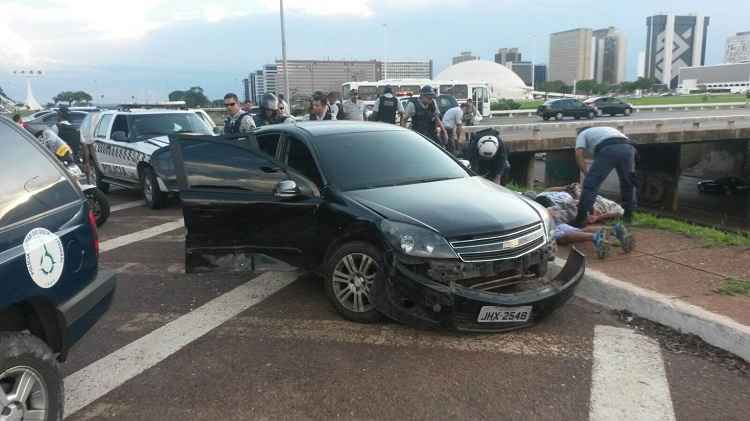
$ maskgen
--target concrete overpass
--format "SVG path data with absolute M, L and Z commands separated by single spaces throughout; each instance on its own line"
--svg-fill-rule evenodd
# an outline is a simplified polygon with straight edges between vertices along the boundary
M 679 180 L 684 173 L 701 178 L 716 178 L 726 176 L 735 176 L 750 180 L 750 114 L 734 115 L 712 115 L 696 117 L 680 117 L 653 119 L 621 119 L 550 123 L 542 123 L 478 126 L 470 127 L 471 132 L 491 127 L 500 132 L 510 152 L 511 170 L 511 181 L 528 187 L 533 184 L 535 154 L 546 153 L 544 184 L 548 186 L 561 185 L 578 180 L 579 175 L 574 156 L 575 141 L 578 128 L 592 126 L 609 126 L 617 128 L 626 134 L 638 145 L 639 155 L 637 166 L 641 188 L 640 202 L 646 206 L 673 212 L 679 209 Z M 746 198 L 745 219 L 750 222 L 750 198 Z

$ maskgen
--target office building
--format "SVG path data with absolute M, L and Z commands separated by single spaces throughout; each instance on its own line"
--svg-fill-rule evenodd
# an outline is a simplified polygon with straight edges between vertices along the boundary
M 256 73 L 254 72 L 249 74 L 248 81 L 249 89 L 250 93 L 249 98 L 252 101 L 257 103 L 257 88 Z
M 532 62 L 525 61 L 527 62 L 508 62 L 504 65 L 507 67 L 520 77 L 527 86 L 532 86 L 534 77 L 534 71 Z
M 726 52 L 726 63 L 735 63 L 750 62 L 750 31 L 745 32 L 739 32 L 727 39 Z
M 243 92 L 243 99 L 241 100 L 245 101 L 254 100 L 252 96 L 251 97 L 250 78 L 246 78 L 242 80 Z
M 379 81 L 382 70 L 382 63 L 376 60 L 364 61 L 322 60 L 287 60 L 288 75 L 291 98 L 308 97 L 316 91 L 331 92 L 331 91 L 340 92 L 343 83 L 351 81 Z M 284 73 L 285 69 L 280 59 L 276 63 L 277 73 L 275 82 L 281 92 L 285 92 L 284 79 Z
M 547 65 L 543 64 L 536 64 L 534 67 L 534 87 L 538 87 L 547 81 Z
M 461 51 L 459 56 L 453 57 L 452 62 L 454 65 L 462 62 L 479 60 L 479 57 L 475 56 L 474 57 L 470 51 L 463 51 L 462 53 Z
M 647 18 L 646 71 L 646 77 L 656 79 L 673 89 L 677 87 L 679 80 L 680 69 L 686 67 L 703 66 L 705 62 L 705 54 L 707 39 L 707 30 L 710 18 L 699 15 L 693 16 L 655 15 Z
M 259 70 L 254 73 L 255 86 L 254 101 L 259 104 L 260 98 L 263 94 L 264 90 L 264 84 L 263 71 Z
M 625 80 L 626 64 L 626 42 L 625 35 L 613 27 L 592 31 L 593 39 L 592 62 L 594 79 L 598 82 L 612 85 L 620 83 Z
M 588 80 L 593 78 L 592 47 L 592 30 L 585 28 L 579 28 L 571 30 L 551 34 L 550 39 L 550 45 L 548 75 L 548 80 L 553 81 L 561 81 L 569 85 L 579 80 Z
M 746 93 L 750 88 L 750 61 L 742 63 L 731 63 L 705 66 L 685 67 L 680 70 L 679 77 L 678 92 L 685 94 L 700 92 L 723 93 Z
M 433 79 L 433 64 L 432 60 L 421 61 L 419 60 L 400 60 L 398 61 L 389 61 L 385 63 L 381 63 L 381 70 L 377 80 L 386 79 Z
M 637 70 L 637 78 L 641 78 L 645 77 L 646 71 L 645 67 L 646 63 L 646 55 L 645 51 L 641 51 L 638 53 Z
M 522 62 L 522 55 L 518 48 L 500 48 L 495 55 L 495 62 L 502 65 L 505 65 L 509 62 Z
M 250 95 L 250 99 L 258 104 L 262 96 L 266 93 L 280 93 L 277 89 L 277 82 L 278 66 L 274 64 L 266 64 L 259 70 L 249 75 Z

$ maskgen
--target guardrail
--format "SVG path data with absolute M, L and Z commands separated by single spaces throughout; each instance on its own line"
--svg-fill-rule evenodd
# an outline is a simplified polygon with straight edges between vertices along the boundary
M 690 104 L 657 105 L 639 106 L 633 107 L 636 112 L 659 111 L 679 111 L 702 110 L 712 110 L 746 108 L 750 108 L 749 102 L 736 102 L 732 103 L 712 103 Z M 492 117 L 504 116 L 513 117 L 513 116 L 526 115 L 530 117 L 536 116 L 536 109 L 523 109 L 521 110 L 508 110 L 492 111 Z
M 674 117 L 655 119 L 640 119 L 596 120 L 576 121 L 553 123 L 494 124 L 488 125 L 466 126 L 465 131 L 474 132 L 489 128 L 497 129 L 501 134 L 511 135 L 531 131 L 533 138 L 543 137 L 545 133 L 554 133 L 557 138 L 563 132 L 574 134 L 578 128 L 585 127 L 605 126 L 614 127 L 621 131 L 628 133 L 644 132 L 644 127 L 650 132 L 657 132 L 668 129 L 687 130 L 706 130 L 733 129 L 746 126 L 750 127 L 750 115 L 741 115 L 737 116 L 712 116 L 690 117 Z

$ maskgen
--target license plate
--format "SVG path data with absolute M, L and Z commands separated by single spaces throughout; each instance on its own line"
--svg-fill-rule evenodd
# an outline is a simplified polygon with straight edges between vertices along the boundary
M 483 306 L 477 319 L 477 323 L 512 323 L 525 322 L 529 320 L 532 310 L 532 306 L 514 307 Z

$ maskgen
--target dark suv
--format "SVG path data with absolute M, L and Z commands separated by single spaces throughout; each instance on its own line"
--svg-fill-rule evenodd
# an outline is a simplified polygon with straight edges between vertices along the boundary
M 552 118 L 559 121 L 566 117 L 572 117 L 576 119 L 584 118 L 593 119 L 596 115 L 596 110 L 576 99 L 555 99 L 546 102 L 538 108 L 537 115 L 541 117 L 546 121 Z
M 321 273 L 329 300 L 341 315 L 353 321 L 374 322 L 384 316 L 410 324 L 429 327 L 441 326 L 470 331 L 500 331 L 532 325 L 570 299 L 584 271 L 584 257 L 573 249 L 564 269 L 556 276 L 546 276 L 548 261 L 554 257 L 553 223 L 548 212 L 535 202 L 477 176 L 440 147 L 415 132 L 389 124 L 339 121 L 273 125 L 261 128 L 244 138 L 232 138 L 175 134 L 169 145 L 177 173 L 186 229 L 186 272 L 256 271 L 293 266 Z
M 598 116 L 608 115 L 611 116 L 619 115 L 630 116 L 633 111 L 632 105 L 613 97 L 597 97 L 586 100 L 584 103 L 589 106 L 594 108 Z
M 4 146 L 0 159 L 0 267 L 0 420 L 58 420 L 62 418 L 63 404 L 63 380 L 59 362 L 65 360 L 68 350 L 100 317 L 109 308 L 115 289 L 114 274 L 98 270 L 98 240 L 94 217 L 82 193 L 53 155 L 26 132 L 5 118 L 0 117 L 0 143 Z

